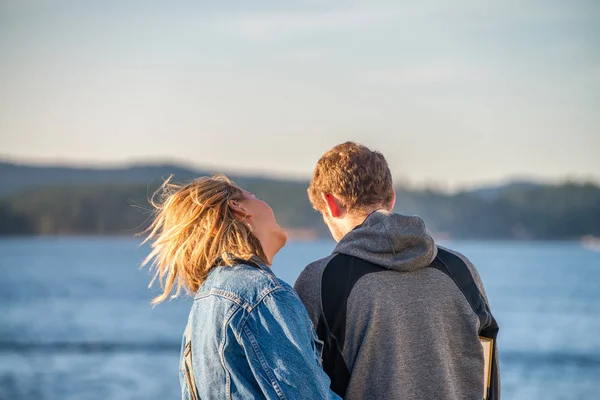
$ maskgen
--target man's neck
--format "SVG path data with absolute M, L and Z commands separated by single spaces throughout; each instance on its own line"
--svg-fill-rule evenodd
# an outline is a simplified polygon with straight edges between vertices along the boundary
M 360 225 L 367 219 L 369 215 L 378 210 L 385 209 L 381 206 L 376 206 L 378 207 L 373 207 L 363 210 L 359 212 L 352 213 L 347 216 L 344 226 L 344 235 L 348 233 Z

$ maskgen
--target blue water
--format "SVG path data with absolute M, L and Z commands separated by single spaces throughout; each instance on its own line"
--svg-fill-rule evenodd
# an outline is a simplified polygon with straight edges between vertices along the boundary
M 130 399 L 159 400 L 179 398 L 178 369 L 179 346 L 190 303 L 189 299 L 180 299 L 152 308 L 148 303 L 157 290 L 148 290 L 149 273 L 137 267 L 149 250 L 145 247 L 138 248 L 139 240 L 118 238 L 30 238 L 0 240 L 0 399 L 74 400 L 99 399 Z M 445 244 L 466 254 L 476 263 L 484 281 L 493 311 L 501 327 L 500 341 L 503 399 L 600 399 L 600 253 L 585 250 L 576 243 L 455 242 Z M 332 241 L 289 244 L 276 258 L 274 271 L 292 284 L 305 264 L 330 252 L 333 247 Z

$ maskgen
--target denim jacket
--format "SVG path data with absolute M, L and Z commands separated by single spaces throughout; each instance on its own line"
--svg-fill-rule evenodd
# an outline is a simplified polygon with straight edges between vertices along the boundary
M 304 306 L 294 290 L 287 284 L 276 277 L 268 267 L 260 263 L 248 262 L 240 265 L 215 267 L 197 292 L 192 307 L 183 341 L 180 368 L 180 379 L 183 400 L 194 399 L 190 395 L 195 382 L 198 399 L 340 399 L 329 389 L 330 381 L 321 366 L 322 343 L 318 340 Z M 186 368 L 185 351 L 188 340 L 191 345 L 191 368 Z M 194 378 L 191 389 L 188 376 Z M 186 377 L 186 369 L 191 371 Z

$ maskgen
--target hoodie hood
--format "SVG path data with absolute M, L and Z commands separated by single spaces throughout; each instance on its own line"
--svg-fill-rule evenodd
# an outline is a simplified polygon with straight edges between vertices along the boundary
M 363 223 L 355 228 L 343 237 L 337 245 L 333 252 L 353 256 L 386 268 L 403 272 L 411 272 L 429 266 L 437 254 L 437 248 L 433 239 L 427 232 L 425 224 L 421 218 L 414 216 L 405 216 L 383 210 L 379 210 L 370 214 Z

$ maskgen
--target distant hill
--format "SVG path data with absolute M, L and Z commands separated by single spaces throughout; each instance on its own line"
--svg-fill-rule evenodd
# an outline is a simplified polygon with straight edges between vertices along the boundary
M 134 184 L 150 184 L 163 177 L 167 177 L 171 174 L 175 174 L 179 179 L 187 179 L 203 173 L 174 165 L 142 165 L 123 168 L 82 168 L 55 166 L 38 166 L 22 165 L 4 162 L 0 162 L 0 195 L 15 193 L 28 189 L 56 186 L 80 186 L 103 185 Z
M 470 193 L 482 199 L 487 200 L 496 200 L 509 191 L 516 189 L 518 190 L 525 189 L 533 189 L 538 188 L 545 185 L 538 182 L 531 181 L 527 180 L 516 180 L 503 184 L 482 186 L 468 191 Z
M 174 164 L 141 164 L 118 168 L 100 168 L 56 166 L 37 166 L 4 162 L 0 162 L 0 196 L 17 193 L 27 189 L 36 189 L 55 186 L 84 186 L 134 184 L 145 185 L 154 185 L 173 174 L 178 181 L 184 181 L 221 171 L 211 171 L 207 169 L 196 169 Z M 544 185 L 534 181 L 518 180 L 503 184 L 482 186 L 465 191 L 487 201 L 497 199 L 509 190 L 516 189 L 529 189 L 539 187 Z M 246 176 L 238 174 L 226 174 L 240 185 L 247 183 L 254 184 L 258 182 L 284 182 L 288 180 L 256 176 Z M 308 186 L 308 181 L 304 181 L 304 185 Z M 300 183 L 293 180 L 291 182 Z
M 96 233 L 101 234 L 132 234 L 139 231 L 148 217 L 148 198 L 166 178 L 173 174 L 175 181 L 183 182 L 219 171 L 196 170 L 170 164 L 150 165 L 139 165 L 122 168 L 82 168 L 55 166 L 39 166 L 19 165 L 5 162 L 0 164 L 0 234 L 23 233 L 62 234 Z M 276 211 L 280 224 L 289 228 L 311 231 L 315 234 L 322 234 L 325 228 L 319 223 L 322 217 L 311 208 L 306 192 L 309 182 L 230 174 L 226 175 L 243 188 L 258 194 L 272 204 L 277 204 Z
M 142 164 L 119 168 L 101 168 L 50 166 L 38 166 L 24 165 L 5 162 L 0 162 L 0 196 L 17 193 L 29 189 L 37 189 L 46 187 L 63 186 L 123 185 L 128 184 L 153 186 L 173 174 L 176 181 L 186 181 L 205 175 L 221 171 L 198 170 L 172 164 Z M 237 174 L 227 175 L 241 185 L 245 183 L 276 182 L 286 182 L 285 180 L 265 178 L 258 176 L 245 176 Z
M 148 197 L 161 183 L 162 179 L 174 173 L 176 181 L 186 181 L 209 172 L 192 170 L 175 165 L 141 165 L 117 169 L 72 168 L 64 167 L 41 167 L 0 163 L 0 234 L 135 234 L 149 221 Z M 566 183 L 559 185 L 545 185 L 532 182 L 516 182 L 511 184 L 483 188 L 452 194 L 429 190 L 416 190 L 398 186 L 396 211 L 404 214 L 421 216 L 426 222 L 429 229 L 439 237 L 483 239 L 577 239 L 585 235 L 600 236 L 600 187 L 593 184 Z M 228 175 L 241 186 L 257 194 L 271 205 L 281 225 L 308 235 L 329 235 L 320 215 L 312 209 L 306 194 L 308 182 L 250 176 Z

